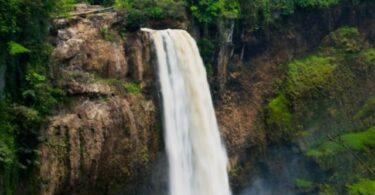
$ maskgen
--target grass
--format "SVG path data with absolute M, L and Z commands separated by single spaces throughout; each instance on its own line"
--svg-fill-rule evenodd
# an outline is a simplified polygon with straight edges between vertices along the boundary
M 141 90 L 141 85 L 139 83 L 135 82 L 128 82 L 124 84 L 123 85 L 123 86 L 127 92 L 134 94 L 138 94 L 141 93 L 142 89 Z
M 140 83 L 135 81 L 126 81 L 118 79 L 112 78 L 104 78 L 99 75 L 95 75 L 96 82 L 97 81 L 104 82 L 115 87 L 119 92 L 123 92 L 124 91 L 128 93 L 136 94 L 140 94 L 142 92 L 142 88 Z

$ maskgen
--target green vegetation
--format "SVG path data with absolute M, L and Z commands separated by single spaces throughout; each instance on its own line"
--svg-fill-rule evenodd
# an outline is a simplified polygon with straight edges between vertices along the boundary
M 56 13 L 60 13 L 60 6 L 65 5 L 66 0 L 37 0 L 33 1 L 25 0 L 0 0 L 0 65 L 6 67 L 5 79 L 7 84 L 0 100 L 0 181 L 5 181 L 1 184 L 0 188 L 5 190 L 6 194 L 13 194 L 18 185 L 28 179 L 37 162 L 37 152 L 36 148 L 39 142 L 39 129 L 46 118 L 50 113 L 53 106 L 58 102 L 59 98 L 63 95 L 61 91 L 52 87 L 47 76 L 48 71 L 48 63 L 51 50 L 51 46 L 45 42 L 48 32 L 48 26 L 49 18 Z
M 365 0 L 358 0 L 353 1 L 349 0 L 297 0 L 276 0 L 278 1 L 270 0 L 256 0 L 252 1 L 244 0 L 238 0 L 240 5 L 241 11 L 241 18 L 245 19 L 248 24 L 253 27 L 254 30 L 265 27 L 270 24 L 275 22 L 283 16 L 289 15 L 294 13 L 297 9 L 320 8 L 325 8 L 341 4 L 355 4 Z
M 337 66 L 334 62 L 334 58 L 330 57 L 316 56 L 311 56 L 300 60 L 295 60 L 288 64 L 288 70 L 287 89 L 288 93 L 294 97 L 302 97 L 307 93 L 313 90 L 318 90 L 326 88 L 330 85 L 333 74 Z
M 307 152 L 308 157 L 309 156 L 318 157 L 330 155 L 335 155 L 336 153 L 344 151 L 349 149 L 354 150 L 359 150 L 357 151 L 365 150 L 371 147 L 375 147 L 375 127 L 373 127 L 361 132 L 352 133 L 348 133 L 341 135 L 337 138 L 334 140 L 328 141 L 323 143 L 315 149 L 312 149 Z
M 240 6 L 237 0 L 209 0 L 191 1 L 187 0 L 189 7 L 190 5 L 190 10 L 195 17 L 199 22 L 203 24 L 207 24 L 211 23 L 220 18 L 233 19 L 238 18 L 240 14 Z
M 116 88 L 116 92 L 123 94 L 127 93 L 136 94 L 136 95 L 141 93 L 142 92 L 142 88 L 140 83 L 136 81 L 127 81 L 119 79 L 111 78 L 106 78 L 102 77 L 99 75 L 95 75 L 95 78 L 97 81 L 104 82 Z
M 333 46 L 336 51 L 337 52 L 352 53 L 359 52 L 362 48 L 361 41 L 361 37 L 359 32 L 357 28 L 346 26 L 348 27 L 342 27 L 333 32 L 328 36 L 327 36 L 323 42 L 323 46 L 328 47 Z
M 361 109 L 354 117 L 356 119 L 364 119 L 368 118 L 375 117 L 375 96 L 373 96 L 369 98 L 365 104 Z
M 360 71 L 365 71 L 365 72 L 369 70 L 369 69 L 373 69 L 375 66 L 375 48 L 370 48 L 361 52 L 358 57 L 357 69 L 362 70 Z
M 218 27 L 222 21 L 235 20 L 242 22 L 253 30 L 265 29 L 277 20 L 298 10 L 327 8 L 334 5 L 358 3 L 362 0 L 239 0 L 31 0 L 0 0 L 0 66 L 6 67 L 6 88 L 0 99 L 0 185 L 0 189 L 5 189 L 6 194 L 13 194 L 18 185 L 28 178 L 38 162 L 39 130 L 56 105 L 63 100 L 64 92 L 53 86 L 49 77 L 49 57 L 51 53 L 51 46 L 47 42 L 49 23 L 52 17 L 66 16 L 76 3 L 81 2 L 114 6 L 118 9 L 125 9 L 124 31 L 129 32 L 138 30 L 142 26 L 148 26 L 155 22 L 176 20 L 181 21 L 186 19 L 186 13 L 198 22 L 202 36 L 198 43 L 209 76 L 213 75 L 213 69 L 215 50 L 218 44 L 214 41 Z M 265 105 L 265 125 L 271 136 L 267 137 L 272 141 L 294 141 L 294 135 L 303 132 L 303 139 L 307 149 L 305 153 L 320 162 L 327 160 L 332 161 L 349 150 L 369 164 L 374 164 L 373 156 L 369 155 L 375 148 L 375 128 L 371 120 L 374 116 L 375 100 L 372 93 L 358 93 L 361 87 L 359 82 L 346 86 L 346 84 L 369 78 L 375 66 L 375 48 L 368 45 L 357 28 L 344 27 L 338 29 L 323 40 L 320 50 L 316 54 L 288 62 L 284 81 L 280 87 L 280 92 Z M 140 83 L 116 79 L 105 80 L 123 92 L 138 94 L 143 91 Z M 363 180 L 348 186 L 349 194 L 368 194 L 374 191 L 374 180 Z M 343 183 L 353 183 L 353 179 L 335 173 L 328 181 L 329 184 L 321 186 L 321 191 L 333 192 L 335 187 L 342 187 Z M 117 36 L 104 26 L 100 33 L 106 41 L 116 41 Z M 296 180 L 296 187 L 305 190 L 312 188 L 313 183 L 303 180 Z M 144 163 L 149 161 L 148 150 L 143 148 L 139 151 Z M 366 174 L 359 172 L 355 178 L 369 178 Z M 338 135 L 332 140 L 327 139 L 327 134 Z M 351 162 L 350 166 L 358 167 L 359 162 Z M 237 174 L 238 170 L 233 168 L 230 174 Z M 360 132 L 353 132 L 353 129 L 367 129 Z M 367 102 L 363 105 L 357 105 L 356 102 Z M 355 79 L 348 80 L 347 73 Z M 335 168 L 330 167 L 332 172 L 338 172 Z M 341 162 L 343 167 L 348 162 Z
M 141 93 L 142 88 L 141 87 L 139 83 L 135 82 L 128 82 L 123 85 L 126 91 L 130 93 L 137 94 Z
M 206 38 L 202 38 L 197 42 L 198 48 L 199 46 L 200 53 L 205 64 L 208 77 L 209 77 L 213 76 L 214 72 L 213 67 L 213 59 L 215 46 L 213 42 L 210 40 Z
M 115 7 L 118 9 L 125 9 L 128 13 L 128 14 L 125 26 L 125 31 L 136 31 L 142 26 L 146 25 L 148 23 L 153 20 L 172 19 L 180 20 L 185 18 L 184 13 L 184 1 L 175 0 L 161 0 L 157 1 L 153 0 L 115 0 Z
M 296 188 L 306 191 L 310 190 L 313 186 L 313 182 L 306 180 L 301 179 L 297 179 L 296 178 L 295 183 Z
M 109 30 L 108 27 L 104 27 L 100 29 L 101 37 L 102 35 L 103 39 L 111 42 L 116 42 L 118 40 L 115 33 Z
M 268 127 L 272 130 L 271 135 L 272 139 L 288 139 L 292 132 L 292 125 L 293 117 L 289 110 L 288 103 L 286 98 L 284 94 L 279 94 L 278 96 L 271 100 L 268 104 L 266 108 L 267 118 L 266 123 Z
M 372 67 L 373 66 L 375 65 L 375 50 L 374 48 L 370 48 L 370 49 L 364 51 L 361 56 L 366 62 L 371 63 Z
M 374 194 L 375 190 L 375 181 L 373 180 L 361 180 L 359 182 L 348 186 L 349 195 L 370 195 Z
M 25 53 L 29 53 L 30 51 L 30 50 L 19 44 L 13 41 L 10 41 L 9 44 L 9 52 L 11 55 L 15 55 Z
M 373 47 L 355 27 L 344 27 L 336 30 L 325 37 L 319 48 L 315 53 L 300 59 L 293 60 L 285 65 L 285 80 L 279 84 L 279 92 L 265 107 L 265 122 L 269 140 L 275 142 L 295 143 L 299 145 L 302 152 L 308 157 L 312 158 L 322 169 L 328 171 L 329 176 L 321 180 L 324 184 L 315 185 L 321 194 L 336 194 L 345 190 L 348 183 L 352 183 L 361 179 L 372 179 L 375 160 L 373 154 L 375 147 L 374 107 L 373 86 L 373 68 L 374 54 Z M 364 191 L 353 191 L 355 185 L 353 184 L 350 189 L 351 194 L 367 193 Z M 307 183 L 299 181 L 298 185 L 303 186 Z

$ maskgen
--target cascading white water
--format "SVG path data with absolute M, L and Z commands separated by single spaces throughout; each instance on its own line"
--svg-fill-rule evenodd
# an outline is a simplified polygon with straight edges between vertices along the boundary
M 180 30 L 163 30 L 157 31 L 146 29 L 142 30 L 149 32 L 153 41 L 156 50 L 158 66 L 158 75 L 162 93 L 166 149 L 167 151 L 169 166 L 169 186 L 171 195 L 231 195 L 228 179 L 227 170 L 227 158 L 225 149 L 221 142 L 214 110 L 208 83 L 207 81 L 205 68 L 195 41 L 186 31 Z

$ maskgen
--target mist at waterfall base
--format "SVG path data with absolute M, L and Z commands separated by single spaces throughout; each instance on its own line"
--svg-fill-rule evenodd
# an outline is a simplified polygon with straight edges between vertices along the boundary
M 168 166 L 168 192 L 172 195 L 231 195 L 227 171 L 227 158 L 225 149 L 221 141 L 210 91 L 207 79 L 206 71 L 195 40 L 185 30 L 159 30 L 141 29 L 149 33 L 154 46 L 157 59 L 157 73 L 162 102 L 164 135 Z
M 315 162 L 299 153 L 293 146 L 270 146 L 267 150 L 265 156 L 259 159 L 256 166 L 254 175 L 249 176 L 249 183 L 246 188 L 240 191 L 239 195 L 294 195 L 301 194 L 298 190 L 295 185 L 297 179 L 301 179 L 311 181 L 321 181 L 325 176 L 324 172 L 318 167 Z

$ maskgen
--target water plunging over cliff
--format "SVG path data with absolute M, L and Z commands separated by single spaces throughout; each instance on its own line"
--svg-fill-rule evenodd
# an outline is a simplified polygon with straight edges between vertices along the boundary
M 175 195 L 227 195 L 231 194 L 228 181 L 228 177 L 226 169 L 227 165 L 227 158 L 225 149 L 221 142 L 214 110 L 213 106 L 205 69 L 196 44 L 194 40 L 186 31 L 180 30 L 166 30 L 156 31 L 145 29 L 142 30 L 150 32 L 156 51 L 158 66 L 158 76 L 162 93 L 165 136 L 166 147 L 169 165 L 169 182 L 170 194 Z

